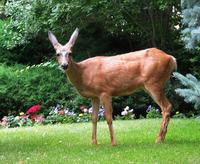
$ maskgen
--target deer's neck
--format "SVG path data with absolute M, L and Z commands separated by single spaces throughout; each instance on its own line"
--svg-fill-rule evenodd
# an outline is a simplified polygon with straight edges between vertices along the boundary
M 71 59 L 70 64 L 69 62 L 69 67 L 66 72 L 67 75 L 72 84 L 78 89 L 76 90 L 80 90 L 82 85 L 82 75 L 81 70 L 82 72 L 80 64 L 76 63 Z

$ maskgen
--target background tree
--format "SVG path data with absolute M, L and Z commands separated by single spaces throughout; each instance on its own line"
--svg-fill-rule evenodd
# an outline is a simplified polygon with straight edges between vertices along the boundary
M 182 21 L 184 26 L 183 32 L 182 30 L 183 35 L 183 39 L 185 43 L 186 47 L 190 49 L 195 48 L 197 45 L 199 50 L 200 32 L 200 1 L 198 0 L 183 0 L 181 1 L 182 5 L 182 13 L 183 17 Z
M 192 55 L 188 58 L 190 62 L 187 61 L 187 63 L 191 63 L 190 66 L 190 70 L 192 70 L 193 74 L 197 75 L 197 77 L 200 77 L 199 64 L 199 60 L 200 58 L 198 54 L 199 49 L 200 33 L 200 2 L 197 0 L 181 0 L 183 20 L 182 18 L 183 26 L 182 32 L 183 36 L 182 37 L 185 44 L 185 47 L 189 49 L 193 53 L 189 53 Z M 184 97 L 185 102 L 189 103 L 193 103 L 195 109 L 199 109 L 200 107 L 200 83 L 197 79 L 196 77 L 191 74 L 186 74 L 186 76 L 181 75 L 183 74 L 178 73 L 174 73 L 174 77 L 179 80 L 182 85 L 186 87 L 187 88 L 177 88 L 175 91 L 182 97 Z
M 174 77 L 178 79 L 181 83 L 181 84 L 185 86 L 186 88 L 183 89 L 179 88 L 175 90 L 180 96 L 184 97 L 185 102 L 189 103 L 193 103 L 194 104 L 194 108 L 196 109 L 200 109 L 200 81 L 197 80 L 197 78 L 190 74 L 188 74 L 185 76 L 181 75 L 181 74 L 176 72 L 175 74 L 174 72 Z
M 0 3 L 0 19 L 5 19 L 4 7 L 7 1 L 5 0 L 1 0 Z
M 8 20 L 4 27 L 4 32 L 2 35 L 2 46 L 11 50 L 19 50 L 23 58 L 19 57 L 19 61 L 24 63 L 28 62 L 25 57 L 26 55 L 29 61 L 33 59 L 31 62 L 40 62 L 43 57 L 43 54 L 49 54 L 49 44 L 46 38 L 46 34 L 48 30 L 52 30 L 62 41 L 66 41 L 72 31 L 78 26 L 81 30 L 81 31 L 75 53 L 80 53 L 87 57 L 102 54 L 109 54 L 126 52 L 151 47 L 157 47 L 166 50 L 173 49 L 173 44 L 177 34 L 177 31 L 174 27 L 181 22 L 178 14 L 177 16 L 177 10 L 180 10 L 180 5 L 178 0 L 175 1 L 171 0 L 126 0 L 120 1 L 116 0 L 108 1 L 104 0 L 96 1 L 85 1 L 81 0 L 67 1 L 62 1 L 53 0 L 49 1 L 43 0 L 33 0 L 29 1 L 21 0 L 15 0 L 7 3 L 5 8 Z

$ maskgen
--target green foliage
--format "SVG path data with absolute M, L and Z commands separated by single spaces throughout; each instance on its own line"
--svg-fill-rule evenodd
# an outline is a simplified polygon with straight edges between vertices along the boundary
M 1 123 L 0 123 L 2 127 L 12 128 L 17 127 L 32 126 L 33 126 L 34 122 L 33 124 L 32 120 L 27 117 L 25 118 L 18 116 L 14 117 L 13 115 L 9 116 L 6 116 L 3 118 Z
M 3 37 L 4 33 L 4 25 L 6 21 L 5 20 L 1 20 L 0 18 L 0 53 L 1 51 L 0 58 L 0 62 L 3 63 L 9 63 L 11 62 L 12 64 L 15 59 L 14 54 L 10 54 L 12 53 L 10 52 L 5 48 L 4 47 L 4 41 L 8 38 Z
M 186 116 L 184 114 L 177 111 L 175 114 L 174 116 L 173 114 L 173 118 L 180 118 L 178 119 L 182 118 L 181 119 L 186 118 Z
M 76 121 L 76 116 L 66 116 L 55 114 L 47 116 L 45 120 L 44 119 L 43 124 L 48 124 L 63 123 L 75 123 Z
M 71 32 L 75 27 L 79 27 L 83 34 L 80 40 L 81 44 L 85 44 L 86 52 L 90 52 L 94 48 L 90 45 L 92 40 L 96 52 L 101 52 L 97 49 L 101 49 L 100 45 L 106 43 L 102 48 L 107 51 L 107 46 L 113 47 L 112 41 L 115 40 L 117 44 L 115 48 L 119 47 L 123 40 L 126 43 L 121 45 L 132 50 L 134 47 L 133 41 L 139 44 L 137 39 L 141 39 L 144 41 L 136 48 L 153 46 L 164 47 L 172 42 L 173 33 L 176 33 L 175 29 L 171 28 L 179 23 L 179 16 L 171 9 L 179 10 L 179 1 L 167 0 L 152 1 L 140 0 L 107 1 L 103 0 L 97 1 L 84 1 L 80 0 L 68 1 L 64 1 L 52 0 L 48 1 L 44 0 L 32 0 L 28 2 L 25 0 L 14 0 L 7 3 L 5 7 L 6 13 L 9 18 L 7 23 L 6 23 L 3 37 L 10 37 L 4 40 L 5 41 L 4 46 L 8 48 L 13 48 L 21 45 L 25 46 L 36 38 L 44 40 L 46 37 L 45 33 L 50 29 L 61 37 L 61 42 L 66 40 L 69 36 Z M 63 34 L 67 35 L 63 39 Z
M 18 127 L 19 126 L 17 121 L 14 116 L 8 116 L 7 118 L 7 122 L 8 122 L 6 126 L 11 127 L 11 128 L 14 127 Z M 4 117 L 4 119 L 5 119 L 5 118 Z
M 86 113 L 82 113 L 78 115 L 76 122 L 80 123 L 81 122 L 87 122 L 91 121 L 91 114 Z
M 8 113 L 9 111 L 13 111 L 17 112 L 21 111 L 25 111 L 31 106 L 35 104 L 41 104 L 43 109 L 46 109 L 57 104 L 61 104 L 68 107 L 72 110 L 78 109 L 81 102 L 89 102 L 78 96 L 74 88 L 67 79 L 64 73 L 57 69 L 57 65 L 50 62 L 46 62 L 48 63 L 43 63 L 39 65 L 34 65 L 25 67 L 23 66 L 17 65 L 14 67 L 9 67 L 5 65 L 1 64 L 0 67 L 0 75 L 1 79 L 0 84 L 0 108 L 3 113 Z
M 181 74 L 177 72 L 176 72 L 173 74 L 175 78 L 179 80 L 181 84 L 185 86 L 186 88 L 183 89 L 179 88 L 175 90 L 180 96 L 184 97 L 184 101 L 188 103 L 193 103 L 195 109 L 199 109 L 200 107 L 200 83 L 195 76 L 194 76 L 190 74 L 186 74 L 186 76 L 184 76 Z
M 9 49 L 11 49 L 16 46 L 18 45 L 27 44 L 30 38 L 30 37 L 34 37 L 34 32 L 37 36 L 38 31 L 42 29 L 41 28 L 37 23 L 40 23 L 36 21 L 33 20 L 38 18 L 36 18 L 37 11 L 37 5 L 40 5 L 37 1 L 32 0 L 28 2 L 23 0 L 16 0 L 14 1 L 10 1 L 6 4 L 5 9 L 6 10 L 5 12 L 8 17 L 9 15 L 9 19 L 7 24 L 5 24 L 4 38 L 6 38 L 4 41 L 4 46 Z M 36 14 L 32 15 L 35 10 Z M 41 5 L 41 11 L 43 6 Z
M 148 111 L 147 112 L 146 118 L 161 118 L 162 116 L 159 110 L 155 108 L 150 106 L 148 110 L 147 108 Z

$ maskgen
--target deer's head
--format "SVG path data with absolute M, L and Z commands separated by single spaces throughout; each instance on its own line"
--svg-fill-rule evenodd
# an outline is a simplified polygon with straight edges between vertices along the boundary
M 49 31 L 48 34 L 49 39 L 53 46 L 56 52 L 57 59 L 59 64 L 62 69 L 67 70 L 68 66 L 70 63 L 71 56 L 72 52 L 72 48 L 78 36 L 78 31 L 79 31 L 77 27 L 71 36 L 69 40 L 65 45 L 61 45 L 58 41 L 56 37 L 53 33 Z

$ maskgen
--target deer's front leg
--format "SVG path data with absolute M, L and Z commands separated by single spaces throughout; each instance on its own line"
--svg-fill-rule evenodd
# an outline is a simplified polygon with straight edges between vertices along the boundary
M 93 124 L 92 133 L 92 144 L 97 144 L 97 136 L 96 138 L 97 128 L 98 114 L 99 109 L 100 101 L 98 98 L 94 98 L 93 100 L 92 98 L 92 106 L 93 110 L 92 111 L 92 126 Z
M 111 142 L 112 145 L 116 145 L 116 143 L 115 139 L 113 126 L 112 121 L 112 109 L 113 111 L 112 107 L 111 100 L 110 96 L 106 94 L 102 94 L 101 96 L 101 100 L 103 103 L 103 104 L 105 111 L 105 118 L 106 118 L 109 129 Z

